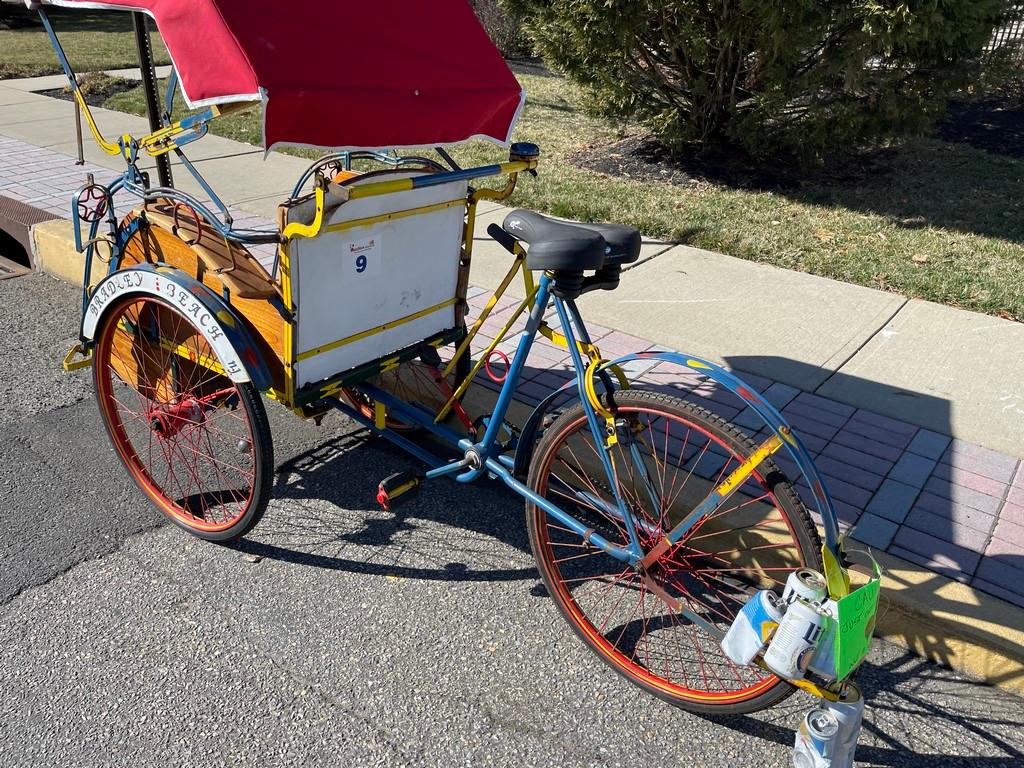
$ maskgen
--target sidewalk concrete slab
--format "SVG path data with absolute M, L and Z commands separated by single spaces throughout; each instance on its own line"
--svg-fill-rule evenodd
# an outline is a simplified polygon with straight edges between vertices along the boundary
M 76 136 L 74 122 L 74 103 L 30 93 L 26 93 L 7 88 L 0 81 L 0 100 L 14 97 L 22 99 L 14 108 L 0 108 L 0 131 L 4 136 L 73 156 L 77 154 Z M 125 133 L 142 134 L 148 132 L 148 122 L 142 117 L 98 109 L 93 111 L 100 130 L 111 140 Z M 92 141 L 88 127 L 83 120 L 83 147 L 85 159 L 100 166 L 114 170 L 122 170 L 125 164 L 119 157 L 107 155 Z M 152 162 L 144 162 L 140 164 L 152 168 Z
M 1024 324 L 922 301 L 911 300 L 841 368 L 840 374 L 829 379 L 817 391 L 823 396 L 862 407 L 1016 456 L 1024 456 Z
M 277 206 L 288 197 L 298 176 L 309 165 L 306 160 L 272 153 L 265 161 L 242 155 L 219 158 L 212 158 L 194 163 L 226 205 L 260 215 L 271 221 L 275 220 Z M 183 168 L 174 171 L 174 181 L 177 188 L 202 199 L 207 197 L 198 182 Z
M 0 111 L 0 125 L 8 129 L 3 133 L 10 136 L 12 131 L 29 131 L 31 126 L 53 120 L 59 120 L 68 108 L 73 112 L 73 105 L 69 102 L 65 103 L 59 100 L 12 90 L 0 85 L 0 93 L 9 96 L 13 94 L 19 98 L 19 104 L 17 109 L 9 108 Z
M 685 246 L 678 246 L 624 273 L 620 287 L 614 292 L 597 292 L 584 296 L 579 303 L 590 316 L 628 333 L 639 334 L 667 347 L 719 361 L 743 357 L 744 371 L 812 391 L 820 385 L 893 316 L 904 301 L 902 297 L 810 275 L 753 263 Z
M 309 164 L 309 160 L 273 152 L 264 160 L 261 148 L 217 136 L 208 136 L 188 150 L 188 155 L 228 206 L 273 220 L 278 203 L 286 197 L 300 174 Z M 74 105 L 70 102 L 11 89 L 0 83 L 0 100 L 15 99 L 16 108 L 0 108 L 0 131 L 4 136 L 70 156 L 77 154 L 74 124 Z M 110 139 L 125 132 L 139 135 L 149 132 L 146 118 L 98 108 L 93 110 L 99 129 Z M 84 157 L 90 163 L 119 173 L 125 167 L 121 157 L 106 155 L 89 137 L 85 124 Z M 199 185 L 176 159 L 171 159 L 177 187 L 204 200 L 206 196 Z M 144 170 L 155 169 L 155 160 L 147 158 L 138 164 Z
M 28 78 L 15 78 L 3 80 L 2 83 L 4 87 L 28 93 L 36 93 L 65 87 L 68 83 L 66 76 L 62 74 L 51 75 Z M 56 56 L 54 60 L 56 63 Z
M 30 93 L 36 93 L 61 88 L 67 85 L 67 77 L 63 74 L 52 75 L 29 78 L 18 78 L 3 80 L 2 85 L 7 88 Z M 104 74 L 125 79 L 141 80 L 140 70 L 136 68 L 104 70 Z M 161 79 L 169 76 L 171 69 L 170 65 L 155 66 L 156 78 Z M 79 75 L 86 73 L 80 71 Z
M 73 102 L 9 89 L 0 81 L 0 101 L 16 98 L 17 109 L 0 110 L 0 122 L 4 135 L 70 155 L 77 153 Z M 258 160 L 263 154 L 262 148 L 217 136 L 207 135 L 203 140 L 187 147 L 187 155 L 192 161 L 229 156 L 252 155 Z M 95 107 L 91 110 L 101 132 L 112 141 L 126 132 L 139 137 L 149 132 L 148 120 L 140 116 Z M 91 139 L 88 126 L 82 119 L 85 159 L 115 170 L 123 170 L 124 163 L 119 156 L 106 155 Z M 153 168 L 154 160 L 146 157 L 140 165 Z M 291 157 L 302 164 L 307 161 Z
M 35 97 L 34 94 L 26 93 L 19 91 L 7 89 L 2 89 L 0 92 L 0 107 L 7 107 L 32 101 Z
M 906 301 L 903 297 L 828 279 L 759 264 L 686 246 L 675 246 L 646 239 L 639 262 L 623 273 L 620 287 L 612 292 L 593 292 L 578 300 L 586 315 L 619 330 L 646 338 L 660 345 L 722 362 L 743 358 L 743 370 L 813 392 L 837 370 L 889 320 Z M 501 207 L 478 217 L 474 241 L 473 283 L 495 289 L 509 267 L 508 253 L 486 234 L 487 224 L 501 222 L 509 209 Z M 510 285 L 510 296 L 523 296 L 521 281 Z

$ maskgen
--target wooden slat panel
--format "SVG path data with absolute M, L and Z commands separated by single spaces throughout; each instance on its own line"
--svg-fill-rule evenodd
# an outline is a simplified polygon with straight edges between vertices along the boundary
M 186 216 L 178 220 L 177 231 L 181 237 L 190 242 L 189 246 L 202 261 L 206 269 L 213 273 L 229 287 L 233 296 L 251 299 L 268 299 L 278 293 L 278 287 L 260 263 L 241 245 L 227 241 L 207 225 L 197 225 L 198 220 Z M 173 234 L 174 230 L 173 208 L 169 205 L 152 204 L 145 208 L 147 219 L 150 223 Z
M 197 256 L 192 248 L 165 229 L 152 224 L 141 229 L 126 245 L 122 265 L 127 266 L 140 263 L 163 263 L 180 269 L 187 274 L 198 279 L 219 295 L 223 295 L 224 285 L 218 277 L 203 269 Z M 232 296 L 231 306 L 249 325 L 249 329 L 268 367 L 274 387 L 279 391 L 284 391 L 284 373 L 283 358 L 285 321 L 269 302 L 261 299 L 245 299 Z

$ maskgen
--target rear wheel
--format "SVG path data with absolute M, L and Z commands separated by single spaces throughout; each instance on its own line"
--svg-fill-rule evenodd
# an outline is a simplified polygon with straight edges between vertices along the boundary
M 268 422 L 261 398 L 251 383 L 235 384 L 224 373 L 223 362 L 189 318 L 167 302 L 151 296 L 127 296 L 109 309 L 97 334 L 93 365 L 94 383 L 100 411 L 110 439 L 130 475 L 151 501 L 174 523 L 205 540 L 224 541 L 243 535 L 258 522 L 266 507 L 272 482 L 273 452 Z
M 739 609 L 756 589 L 780 589 L 791 571 L 802 566 L 821 568 L 819 538 L 805 507 L 777 468 L 766 461 L 738 490 L 644 573 L 587 543 L 535 505 L 527 503 L 526 514 L 531 546 L 543 581 L 564 617 L 587 645 L 612 668 L 638 686 L 682 708 L 705 713 L 746 713 L 769 707 L 793 691 L 788 684 L 760 668 L 735 666 L 718 645 Z M 703 409 L 674 397 L 648 392 L 627 391 L 616 394 L 619 416 L 629 420 L 650 484 L 645 483 L 637 462 L 622 442 L 612 448 L 618 492 L 636 522 L 641 546 L 648 551 L 756 448 L 740 431 Z M 583 408 L 579 403 L 555 420 L 538 445 L 529 471 L 529 486 L 614 544 L 628 545 L 629 538 L 623 518 L 609 512 L 618 509 Z M 678 611 L 681 605 L 721 633 L 716 636 Z

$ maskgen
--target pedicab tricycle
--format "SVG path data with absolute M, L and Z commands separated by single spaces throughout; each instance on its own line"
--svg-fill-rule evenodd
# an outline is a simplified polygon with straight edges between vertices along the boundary
M 174 523 L 201 538 L 222 542 L 242 536 L 261 520 L 271 494 L 274 460 L 264 396 L 308 419 L 335 409 L 422 461 L 425 471 L 388 477 L 377 488 L 381 504 L 395 505 L 425 481 L 448 477 L 462 483 L 495 478 L 524 499 L 530 546 L 546 589 L 576 633 L 604 662 L 645 690 L 692 711 L 751 712 L 778 702 L 798 685 L 835 701 L 848 674 L 783 680 L 759 658 L 742 665 L 723 652 L 722 638 L 753 594 L 784 585 L 798 568 L 822 571 L 836 600 L 851 591 L 846 559 L 833 505 L 807 450 L 774 406 L 730 372 L 707 360 L 674 352 L 644 351 L 606 360 L 589 334 L 576 299 L 590 291 L 612 291 L 640 251 L 640 233 L 626 226 L 565 221 L 518 209 L 486 231 L 510 253 L 510 270 L 480 316 L 469 319 L 467 300 L 478 204 L 508 199 L 522 173 L 537 174 L 541 151 L 531 143 L 511 143 L 507 162 L 462 169 L 443 146 L 483 138 L 507 147 L 524 97 L 519 84 L 463 0 L 439 2 L 325 3 L 258 0 L 55 0 L 38 8 L 93 136 L 103 149 L 126 160 L 126 171 L 107 185 L 89 182 L 71 202 L 78 248 L 85 256 L 81 343 L 66 360 L 68 368 L 91 366 L 100 413 L 118 456 L 143 493 Z M 154 18 L 173 59 L 161 128 L 146 136 L 105 138 L 85 101 L 44 9 L 49 5 L 142 11 Z M 262 109 L 265 148 L 289 144 L 330 149 L 301 175 L 270 228 L 244 228 L 182 151 L 222 115 L 249 108 Z M 652 360 L 678 366 L 734 394 L 763 426 L 746 431 L 686 400 L 630 381 L 629 372 Z M 568 352 L 575 377 L 540 401 L 523 423 L 509 424 L 509 407 L 538 333 Z M 496 404 L 486 413 L 471 414 L 463 396 L 482 369 L 504 368 Z M 171 154 L 192 178 L 192 192 L 152 184 L 145 164 Z M 491 339 L 480 334 L 499 297 L 518 275 L 526 296 Z M 821 521 L 824 543 L 795 487 L 771 459 L 779 450 L 789 454 Z M 495 350 L 520 318 L 526 318 L 513 356 L 499 366 Z M 178 90 L 193 112 L 172 120 Z M 137 202 L 120 214 L 114 206 L 129 196 Z

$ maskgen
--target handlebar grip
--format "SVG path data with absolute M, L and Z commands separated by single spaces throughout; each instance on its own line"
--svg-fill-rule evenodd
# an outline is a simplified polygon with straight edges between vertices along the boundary
M 491 223 L 487 229 L 487 233 L 496 241 L 512 254 L 516 254 L 516 248 L 517 240 L 496 223 Z

